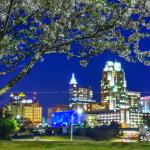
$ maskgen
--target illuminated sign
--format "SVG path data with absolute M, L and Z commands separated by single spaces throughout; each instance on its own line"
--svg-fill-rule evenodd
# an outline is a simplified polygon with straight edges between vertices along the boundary
M 18 96 L 23 97 L 27 96 L 23 93 L 19 93 Z
M 148 100 L 146 101 L 150 100 L 150 96 L 144 96 L 146 97 L 141 97 L 141 100 Z
M 23 103 L 29 104 L 33 103 L 33 100 L 31 99 L 23 99 L 22 102 Z
M 52 114 L 51 125 L 53 127 L 68 126 L 72 123 L 74 125 L 80 122 L 83 122 L 84 118 L 83 119 L 83 115 L 79 115 L 74 111 L 70 110 L 72 111 L 59 112 L 55 112 Z M 73 118 L 71 121 L 71 117 L 73 114 Z

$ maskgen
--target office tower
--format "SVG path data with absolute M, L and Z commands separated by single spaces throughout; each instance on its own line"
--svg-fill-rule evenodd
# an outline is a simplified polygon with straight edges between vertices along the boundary
M 70 81 L 69 97 L 70 102 L 70 106 L 74 108 L 77 107 L 81 107 L 85 110 L 87 109 L 86 106 L 87 108 L 87 104 L 95 102 L 93 99 L 93 92 L 91 88 L 90 87 L 88 88 L 79 87 L 77 81 L 76 81 L 74 73 L 73 72 L 72 77 Z
M 125 73 L 121 65 L 121 63 L 117 62 L 107 61 L 104 68 L 102 73 L 101 90 L 101 102 L 103 103 L 107 103 L 109 106 L 109 110 L 119 110 L 121 108 L 126 108 L 127 104 L 126 95 L 126 86 Z

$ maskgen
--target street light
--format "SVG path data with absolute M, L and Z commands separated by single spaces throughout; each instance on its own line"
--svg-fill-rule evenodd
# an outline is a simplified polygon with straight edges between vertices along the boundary
M 78 115 L 81 115 L 83 111 L 82 109 L 78 109 L 71 114 L 71 139 L 69 140 L 73 141 L 73 116 L 76 112 Z

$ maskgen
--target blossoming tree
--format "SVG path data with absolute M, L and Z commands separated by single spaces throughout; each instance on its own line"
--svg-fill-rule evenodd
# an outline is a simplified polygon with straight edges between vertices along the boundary
M 141 39 L 150 38 L 150 0 L 0 0 L 0 77 L 8 75 L 12 73 L 16 75 L 8 81 L 5 86 L 0 88 L 0 95 L 4 94 L 7 91 L 30 71 L 38 61 L 43 61 L 45 55 L 49 55 L 53 53 L 66 54 L 67 58 L 75 57 L 79 58 L 80 63 L 82 66 L 86 66 L 91 57 L 98 55 L 107 50 L 112 52 L 124 58 L 125 60 L 133 62 L 140 62 L 150 67 L 150 51 L 148 50 L 144 51 L 140 50 L 139 45 Z M 82 48 L 74 50 L 72 48 L 72 44 L 78 43 Z

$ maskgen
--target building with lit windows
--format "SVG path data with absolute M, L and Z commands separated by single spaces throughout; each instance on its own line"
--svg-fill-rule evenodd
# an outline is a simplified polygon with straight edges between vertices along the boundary
M 119 110 L 121 108 L 126 108 L 127 104 L 126 95 L 126 86 L 125 73 L 121 65 L 121 63 L 117 62 L 107 61 L 104 68 L 102 73 L 101 88 L 101 102 L 103 103 L 107 103 L 109 106 L 109 110 Z
M 138 109 L 141 96 L 141 93 L 139 92 L 133 92 L 127 91 L 127 96 L 128 106 L 130 107 L 131 111 L 136 111 L 137 113 Z
M 150 113 L 150 96 L 144 96 L 146 97 L 141 97 L 141 99 L 139 103 L 139 108 L 141 112 L 146 113 Z
M 96 102 L 93 99 L 93 92 L 91 88 L 90 87 L 88 88 L 79 87 L 77 81 L 76 81 L 74 73 L 73 72 L 72 77 L 70 81 L 69 97 L 70 103 L 70 107 L 75 109 L 79 107 L 81 107 L 85 110 L 87 110 L 87 104 Z
M 92 113 L 87 113 L 86 116 L 87 127 L 92 127 L 93 128 L 97 126 L 98 126 L 97 115 L 97 113 L 93 112 L 95 113 L 90 112 Z
M 48 118 L 51 118 L 53 113 L 56 112 L 61 112 L 69 110 L 69 106 L 67 105 L 56 105 L 56 106 L 49 108 L 48 109 Z
M 109 124 L 114 121 L 116 122 L 120 122 L 120 113 L 119 112 L 107 111 L 105 112 L 101 112 L 101 113 L 97 115 L 97 120 L 99 125 L 102 125 L 107 124 L 105 125 Z
M 131 128 L 138 128 L 143 125 L 143 113 L 139 112 L 130 111 L 130 119 L 129 122 L 130 120 L 129 125 Z
M 34 125 L 36 124 L 40 124 L 42 121 L 42 108 L 36 100 L 35 95 L 34 93 L 34 97 L 33 99 L 35 100 L 29 99 L 28 99 L 26 95 L 24 93 L 20 93 L 16 94 L 18 93 L 13 94 L 13 92 L 10 96 L 10 104 L 9 104 L 13 117 L 13 118 L 17 118 L 30 119 Z
M 114 121 L 120 123 L 120 112 L 108 111 L 101 111 L 97 112 L 91 112 L 86 114 L 86 118 L 87 124 L 89 127 L 93 127 L 97 126 L 108 125 L 112 122 Z
M 87 107 L 86 112 L 95 112 L 103 110 L 108 110 L 108 105 L 104 103 L 89 103 L 91 104 L 87 104 Z
M 112 122 L 114 121 L 115 122 L 119 122 L 117 123 L 121 124 L 122 128 L 137 128 L 144 123 L 143 122 L 142 116 L 144 116 L 140 113 L 130 113 L 129 109 L 122 109 L 119 111 L 111 111 L 113 110 L 94 112 L 88 112 L 86 113 L 86 117 L 87 125 L 90 127 L 100 126 L 104 125 L 108 125 Z
M 42 122 L 42 107 L 37 103 L 34 103 L 30 104 L 24 104 L 22 108 L 22 117 L 25 118 L 30 119 L 34 125 L 37 124 L 41 124 Z

